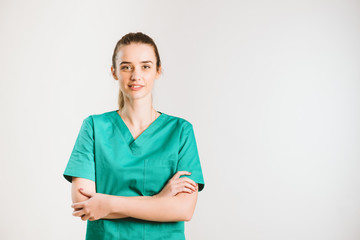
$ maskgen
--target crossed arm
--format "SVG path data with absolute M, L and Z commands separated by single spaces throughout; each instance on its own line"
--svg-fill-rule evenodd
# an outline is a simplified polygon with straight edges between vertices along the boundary
M 109 195 L 102 199 L 108 207 L 109 213 L 102 219 L 110 219 L 131 217 L 146 220 L 163 222 L 178 221 L 190 221 L 193 215 L 197 201 L 198 193 L 197 191 L 190 193 L 186 193 L 182 192 L 177 194 L 176 196 L 163 197 L 151 196 L 142 196 L 128 197 Z M 77 203 L 87 201 L 89 198 L 80 193 L 78 189 L 81 187 L 88 192 L 95 193 L 95 182 L 87 179 L 73 177 L 72 184 L 72 199 L 73 203 Z

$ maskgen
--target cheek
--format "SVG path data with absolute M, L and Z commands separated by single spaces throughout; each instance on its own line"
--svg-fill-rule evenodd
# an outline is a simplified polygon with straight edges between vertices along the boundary
M 130 73 L 124 72 L 120 72 L 118 75 L 119 81 L 120 79 L 123 80 L 130 79 L 131 75 Z
M 145 75 L 147 76 L 144 76 L 146 80 L 146 82 L 150 85 L 152 85 L 154 82 L 156 78 L 156 74 L 152 73 L 148 73 L 148 74 Z
M 124 86 L 124 85 L 128 84 L 131 80 L 131 74 L 125 73 L 120 73 L 118 76 L 119 84 Z
M 121 89 L 123 91 L 128 91 L 125 89 L 128 89 L 127 83 L 128 82 L 121 79 L 119 79 L 119 89 Z
M 154 83 L 154 80 L 149 80 L 149 82 L 148 80 L 146 84 L 147 88 L 147 90 L 148 88 L 150 92 L 151 91 L 153 87 Z

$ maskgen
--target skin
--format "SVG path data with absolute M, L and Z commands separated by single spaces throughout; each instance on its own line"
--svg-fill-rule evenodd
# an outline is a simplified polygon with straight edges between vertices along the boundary
M 154 119 L 154 115 L 159 116 L 159 115 L 152 106 L 152 99 L 151 99 L 154 82 L 156 80 L 161 76 L 161 66 L 156 70 L 156 57 L 153 49 L 150 45 L 144 44 L 131 44 L 126 46 L 121 47 L 117 54 L 116 61 L 116 70 L 111 65 L 111 69 L 114 79 L 119 81 L 119 86 L 125 97 L 125 103 L 123 109 L 119 113 L 133 135 L 136 138 Z M 129 86 L 131 84 L 139 84 L 145 86 L 139 91 L 132 91 Z M 147 63 L 142 63 L 142 61 L 152 61 Z
M 198 195 L 198 184 L 186 177 L 178 178 L 182 175 L 190 175 L 190 173 L 183 171 L 179 171 L 171 178 L 163 189 L 157 194 L 153 196 L 145 196 L 127 197 L 96 193 L 96 185 L 94 181 L 82 178 L 73 177 L 72 184 L 72 200 L 73 216 L 79 217 L 84 221 L 89 220 L 123 218 L 130 217 L 147 220 L 164 222 L 173 221 L 190 221 L 194 212 Z M 124 95 L 125 102 L 124 108 L 117 113 L 121 116 L 135 139 L 160 115 L 153 107 L 151 98 L 154 81 L 160 77 L 161 73 L 161 66 L 156 69 L 156 57 L 152 45 L 133 43 L 119 49 L 116 60 L 116 67 L 110 66 L 114 79 L 119 81 L 119 86 Z M 139 84 L 144 86 L 140 91 L 133 91 L 129 86 L 131 84 Z

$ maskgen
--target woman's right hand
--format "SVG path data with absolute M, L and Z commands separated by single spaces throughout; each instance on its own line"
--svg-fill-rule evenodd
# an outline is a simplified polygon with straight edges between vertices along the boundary
M 154 195 L 154 197 L 172 196 L 176 196 L 178 193 L 182 192 L 193 193 L 194 191 L 198 191 L 198 186 L 194 181 L 189 178 L 186 177 L 178 178 L 182 175 L 190 175 L 192 174 L 186 171 L 178 171 L 167 183 L 165 186 L 158 194 Z

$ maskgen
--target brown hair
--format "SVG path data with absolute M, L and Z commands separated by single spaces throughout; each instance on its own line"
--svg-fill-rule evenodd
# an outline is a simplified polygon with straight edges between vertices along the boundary
M 114 50 L 112 58 L 112 65 L 114 69 L 115 73 L 116 71 L 116 56 L 120 48 L 120 47 L 124 46 L 129 45 L 132 43 L 137 43 L 148 44 L 152 46 L 154 50 L 156 58 L 156 67 L 158 72 L 160 65 L 161 67 L 161 62 L 158 50 L 156 45 L 152 38 L 145 34 L 141 32 L 138 32 L 134 33 L 130 32 L 122 37 L 117 43 Z M 121 90 L 119 89 L 118 102 L 118 106 L 120 111 L 124 106 L 124 96 Z

